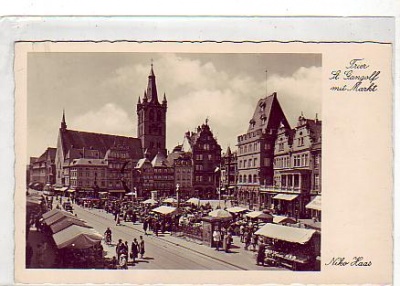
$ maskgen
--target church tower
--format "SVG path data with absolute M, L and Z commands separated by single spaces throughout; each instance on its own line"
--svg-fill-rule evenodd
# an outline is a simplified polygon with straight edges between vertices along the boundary
M 161 104 L 158 99 L 156 83 L 156 79 L 153 68 L 153 64 L 151 64 L 151 69 L 148 78 L 148 83 L 147 88 L 144 92 L 143 99 L 139 99 L 137 104 L 138 126 L 137 137 L 141 140 L 143 151 L 148 153 L 151 161 L 159 151 L 165 155 L 167 155 L 166 144 L 166 124 L 167 102 L 165 93 Z

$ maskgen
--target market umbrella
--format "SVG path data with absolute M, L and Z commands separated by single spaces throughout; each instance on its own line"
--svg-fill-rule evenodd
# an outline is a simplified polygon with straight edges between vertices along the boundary
M 96 244 L 102 240 L 102 235 L 96 231 L 92 229 L 75 225 L 72 225 L 67 228 L 53 235 L 53 238 L 58 249 L 70 247 L 70 248 L 81 249 L 85 249 L 91 247 Z
M 188 199 L 186 202 L 196 205 L 198 205 L 200 203 L 200 199 L 192 197 L 193 198 Z
M 170 214 L 176 211 L 178 209 L 175 207 L 165 206 L 162 206 L 158 207 L 152 210 L 154 212 L 165 215 Z
M 163 199 L 163 203 L 174 203 L 179 202 L 174 198 L 168 198 L 164 200 Z
M 232 219 L 232 215 L 227 211 L 222 209 L 218 209 L 211 211 L 208 215 L 211 217 L 223 219 Z
M 142 204 L 152 204 L 150 205 L 158 204 L 156 203 L 158 202 L 153 199 L 148 199 L 144 201 L 143 200 Z

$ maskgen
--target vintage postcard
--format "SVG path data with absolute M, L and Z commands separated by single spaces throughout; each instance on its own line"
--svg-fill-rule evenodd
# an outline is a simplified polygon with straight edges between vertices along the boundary
M 388 43 L 361 42 L 357 43 L 222 43 L 200 42 L 195 43 L 129 42 L 121 43 L 21 42 L 15 44 L 16 108 L 15 276 L 17 283 L 30 283 L 241 284 L 392 284 L 392 90 L 392 45 Z

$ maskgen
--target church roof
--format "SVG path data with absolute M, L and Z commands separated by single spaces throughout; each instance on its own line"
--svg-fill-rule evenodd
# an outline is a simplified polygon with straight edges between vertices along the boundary
M 55 160 L 56 155 L 56 151 L 57 149 L 53 147 L 48 147 L 44 153 L 38 158 L 34 161 L 39 162 L 46 161 L 49 156 L 51 160 Z
M 70 149 L 72 148 L 77 149 L 82 149 L 84 148 L 98 150 L 100 153 L 100 157 L 104 157 L 108 149 L 114 146 L 122 146 L 127 149 L 130 159 L 139 159 L 143 157 L 143 154 L 141 146 L 141 141 L 137 138 L 115 135 L 96 133 L 79 131 L 69 130 L 68 129 L 60 132 L 63 151 L 66 155 Z
M 85 166 L 89 165 L 101 167 L 105 167 L 107 166 L 107 162 L 103 159 L 98 159 L 78 158 L 80 159 L 75 159 L 69 164 L 72 165 L 77 166 L 81 165 L 85 165 Z

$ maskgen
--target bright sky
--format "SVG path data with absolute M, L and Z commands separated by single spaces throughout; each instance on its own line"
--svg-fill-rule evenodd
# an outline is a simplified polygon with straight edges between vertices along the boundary
M 184 133 L 203 123 L 207 119 L 224 152 L 228 145 L 235 149 L 237 136 L 246 132 L 248 125 L 258 99 L 275 92 L 292 127 L 302 111 L 307 118 L 315 118 L 316 113 L 321 114 L 321 55 L 317 54 L 183 54 L 161 53 L 31 53 L 28 57 L 28 156 L 40 156 L 48 146 L 55 147 L 63 109 L 65 109 L 68 129 L 123 135 L 136 137 L 137 131 L 136 102 L 146 89 L 151 60 L 153 60 L 159 98 L 160 102 L 165 91 L 168 102 L 167 123 L 167 145 L 168 151 L 182 141 Z

